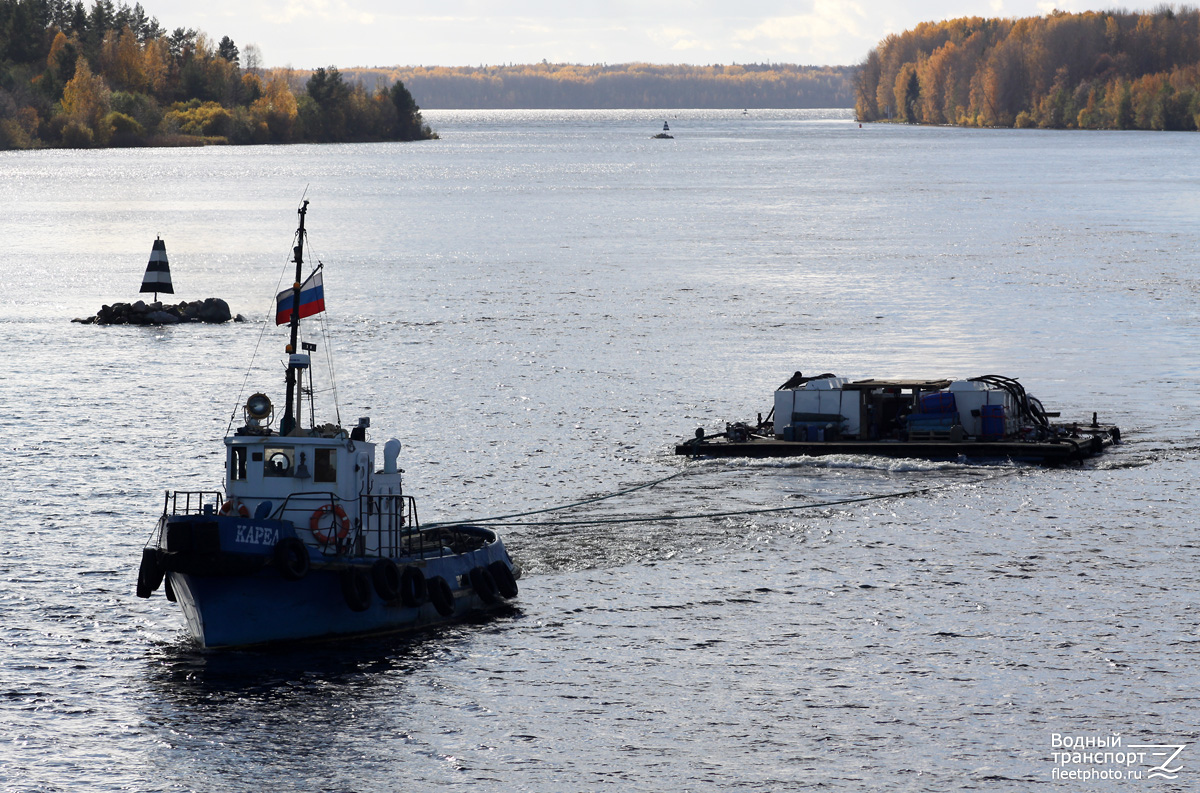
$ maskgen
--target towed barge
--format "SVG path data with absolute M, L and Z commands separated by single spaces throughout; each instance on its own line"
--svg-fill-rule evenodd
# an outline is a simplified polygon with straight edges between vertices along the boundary
M 687 456 L 775 458 L 800 456 L 863 455 L 934 460 L 981 459 L 1005 459 L 1049 465 L 1073 464 L 1098 454 L 1121 440 L 1119 427 L 1101 424 L 1094 412 L 1089 423 L 1061 423 L 1058 412 L 1051 413 L 1014 378 L 992 374 L 968 379 L 869 379 L 853 381 L 829 373 L 807 378 L 799 371 L 775 391 L 775 403 L 767 418 L 727 425 L 724 431 L 710 434 L 700 427 L 694 437 L 676 445 L 675 454 Z

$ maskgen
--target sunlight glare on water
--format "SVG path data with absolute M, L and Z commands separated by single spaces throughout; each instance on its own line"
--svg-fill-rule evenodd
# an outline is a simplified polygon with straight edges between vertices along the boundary
M 1197 772 L 1196 417 L 1200 412 L 1193 137 L 1184 134 L 972 130 L 855 124 L 844 111 L 428 112 L 441 140 L 403 144 L 1 153 L 5 289 L 0 294 L 2 471 L 9 540 L 1 550 L 0 785 L 5 791 L 98 790 L 773 790 L 1020 791 L 1054 780 L 1053 735 L 1122 736 L 1127 744 L 1187 743 L 1178 790 Z M 336 360 L 336 382 L 319 381 L 318 421 L 332 419 L 334 384 L 343 425 L 370 415 L 373 441 L 401 438 L 407 486 L 426 521 L 505 515 L 659 484 L 564 512 L 506 520 L 503 536 L 525 573 L 512 611 L 418 636 L 264 652 L 200 653 L 189 647 L 175 604 L 133 597 L 137 560 L 168 489 L 219 488 L 229 418 L 250 392 L 282 393 L 282 334 L 272 325 L 272 295 L 285 283 L 297 205 L 307 197 L 312 260 L 324 263 L 327 313 L 309 337 Z M 867 459 L 685 461 L 672 455 L 674 441 L 770 410 L 772 390 L 797 370 L 857 377 L 1013 375 L 1065 419 L 1115 421 L 1127 442 L 1083 468 L 1054 469 Z M 161 328 L 73 325 L 105 303 L 134 300 L 155 234 L 166 240 L 178 300 L 222 296 L 247 323 Z M 1110 778 L 1076 789 L 1129 790 Z M 667 119 L 674 140 L 651 140 Z

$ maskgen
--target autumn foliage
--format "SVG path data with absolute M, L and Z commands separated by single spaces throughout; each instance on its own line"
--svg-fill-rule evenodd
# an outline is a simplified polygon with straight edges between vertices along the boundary
M 169 34 L 137 4 L 131 7 L 108 0 L 96 0 L 89 11 L 79 0 L 0 0 L 0 148 L 198 145 L 209 143 L 282 143 L 308 141 L 403 140 L 434 137 L 404 85 L 395 82 L 371 91 L 346 82 L 335 67 L 304 74 L 260 68 L 256 47 L 247 47 L 245 70 L 236 44 L 227 36 L 216 43 L 195 30 L 179 28 Z
M 349 70 L 345 73 L 368 87 L 400 80 L 421 98 L 426 107 L 444 109 L 538 109 L 789 108 L 849 107 L 853 102 L 853 67 L 819 67 L 782 64 L 684 65 L 658 65 L 642 63 L 583 65 L 543 63 L 471 67 L 407 67 Z
M 1195 130 L 1200 122 L 1200 11 L 1162 6 L 1150 13 L 1109 12 L 1053 13 L 1045 17 L 1014 19 L 963 18 L 921 25 L 898 35 L 890 35 L 868 54 L 858 76 L 855 106 L 859 119 L 973 126 L 1114 129 Z

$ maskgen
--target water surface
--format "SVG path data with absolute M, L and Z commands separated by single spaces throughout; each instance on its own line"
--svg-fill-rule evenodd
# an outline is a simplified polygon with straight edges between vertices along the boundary
M 404 144 L 0 153 L 2 266 L 0 415 L 7 542 L 0 549 L 0 785 L 7 790 L 748 790 L 1022 790 L 1053 781 L 1052 735 L 1123 735 L 1126 743 L 1188 743 L 1179 780 L 1140 783 L 1185 790 L 1200 764 L 1197 737 L 1196 509 L 1198 380 L 1194 138 L 1186 134 L 971 130 L 854 124 L 843 111 L 670 112 L 672 140 L 652 140 L 665 117 L 639 112 L 428 112 L 441 141 Z M 256 389 L 281 397 L 283 337 L 270 322 L 272 294 L 285 282 L 296 206 L 306 195 L 313 255 L 324 264 L 328 314 L 310 338 L 337 361 L 336 380 L 320 382 L 319 419 L 338 411 L 344 425 L 370 415 L 374 440 L 401 438 L 408 486 L 425 521 L 501 515 L 586 499 L 675 475 L 653 487 L 503 530 L 526 574 L 512 612 L 420 636 L 268 653 L 199 654 L 188 645 L 174 605 L 132 596 L 138 558 L 167 490 L 220 486 L 223 434 L 242 400 Z M 797 369 L 856 377 L 1013 375 L 1063 416 L 1118 422 L 1128 443 L 1086 467 L 1057 470 L 845 458 L 814 461 L 679 461 L 673 441 L 769 410 L 771 390 Z M 166 240 L 178 300 L 221 295 L 248 323 L 151 329 L 70 324 L 109 302 L 134 300 L 155 234 Z M 610 520 L 590 527 L 543 522 L 549 517 Z M 1095 781 L 1073 789 L 1126 790 L 1129 782 Z M 673 521 L 696 512 L 744 514 Z

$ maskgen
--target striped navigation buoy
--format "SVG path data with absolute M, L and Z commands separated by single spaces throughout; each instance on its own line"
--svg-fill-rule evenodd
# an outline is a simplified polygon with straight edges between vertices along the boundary
M 152 250 L 140 291 L 141 293 L 153 292 L 157 302 L 157 293 L 173 294 L 173 289 L 166 250 L 164 241 L 157 237 L 153 244 Z

